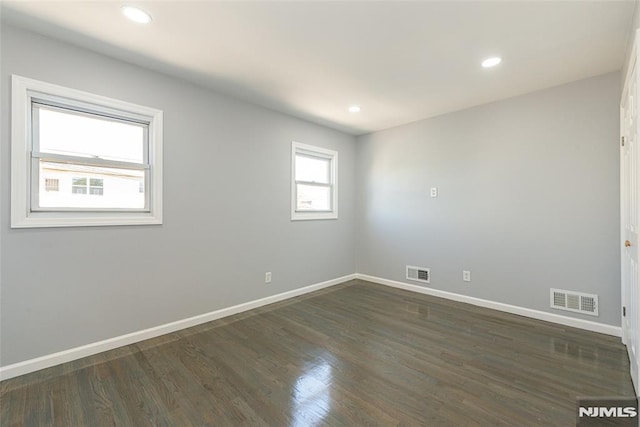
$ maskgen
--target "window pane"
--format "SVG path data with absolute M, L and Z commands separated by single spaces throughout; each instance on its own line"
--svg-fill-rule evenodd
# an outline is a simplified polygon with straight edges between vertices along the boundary
M 296 154 L 295 165 L 295 177 L 296 181 L 301 181 L 314 182 L 328 184 L 330 183 L 330 170 L 331 160 L 323 158 L 304 155 Z
M 39 150 L 42 152 L 93 158 L 140 163 L 144 161 L 144 132 L 146 125 L 117 121 L 97 115 L 81 115 L 71 112 L 66 112 L 37 105 L 39 112 Z
M 331 210 L 331 188 L 328 186 L 314 186 L 299 184 L 297 184 L 297 210 L 302 211 L 327 211 Z
M 144 182 L 145 174 L 144 170 L 134 170 L 69 164 L 41 161 L 39 173 L 40 177 L 39 208 L 114 208 L 143 209 L 145 205 L 145 193 L 139 191 L 140 182 Z M 58 192 L 45 192 L 46 184 L 51 179 L 58 180 Z M 78 175 L 85 175 L 79 178 Z

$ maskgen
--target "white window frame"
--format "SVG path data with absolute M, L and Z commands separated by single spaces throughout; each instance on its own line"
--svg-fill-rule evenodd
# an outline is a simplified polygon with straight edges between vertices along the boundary
M 334 219 L 338 219 L 338 152 L 336 151 L 305 144 L 294 141 L 292 142 L 291 161 L 291 220 L 311 220 Z M 297 210 L 297 184 L 315 184 L 311 182 L 296 181 L 296 154 L 301 154 L 314 157 L 318 157 L 330 160 L 330 181 L 329 185 L 331 189 L 331 209 L 327 211 L 323 211 Z
M 11 181 L 11 228 L 129 225 L 162 224 L 162 182 L 163 111 L 36 80 L 12 74 Z M 148 123 L 148 142 L 146 163 L 140 167 L 146 169 L 146 190 L 148 194 L 148 200 L 144 209 L 120 209 L 94 210 L 83 208 L 71 208 L 47 211 L 31 206 L 33 196 L 38 194 L 38 182 L 32 182 L 34 168 L 38 166 L 38 159 L 41 154 L 35 150 L 32 132 L 32 100 L 45 101 L 88 113 L 99 114 L 122 119 Z M 99 159 L 84 159 L 83 163 L 87 161 L 95 162 L 97 166 L 108 166 L 112 163 Z

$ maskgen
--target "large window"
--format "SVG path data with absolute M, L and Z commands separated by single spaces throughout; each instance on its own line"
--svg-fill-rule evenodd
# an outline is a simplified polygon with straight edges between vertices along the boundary
M 337 171 L 338 153 L 334 151 L 299 143 L 293 141 L 292 146 L 292 220 L 317 219 L 337 219 Z
M 12 120 L 12 227 L 36 227 L 158 224 L 162 222 L 162 112 L 157 110 L 13 75 Z

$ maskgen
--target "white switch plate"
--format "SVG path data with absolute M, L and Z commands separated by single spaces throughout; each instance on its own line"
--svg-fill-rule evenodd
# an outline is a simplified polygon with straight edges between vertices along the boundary
M 266 272 L 265 275 L 265 283 L 271 283 L 272 279 L 272 273 L 270 272 Z
M 463 270 L 463 281 L 466 282 L 470 282 L 471 280 L 471 272 L 469 271 Z
M 438 191 L 437 187 L 431 187 L 430 190 L 430 195 L 432 198 L 437 197 L 438 193 Z

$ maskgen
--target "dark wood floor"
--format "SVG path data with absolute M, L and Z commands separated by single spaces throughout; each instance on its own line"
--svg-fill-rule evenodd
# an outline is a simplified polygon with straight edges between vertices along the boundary
M 450 426 L 480 425 L 485 426 L 575 426 L 575 396 L 633 396 L 627 356 L 618 338 L 592 333 L 355 280 L 332 288 L 3 382 L 0 387 L 0 425 L 5 426 L 23 425 L 96 426 L 315 426 L 407 425 Z

